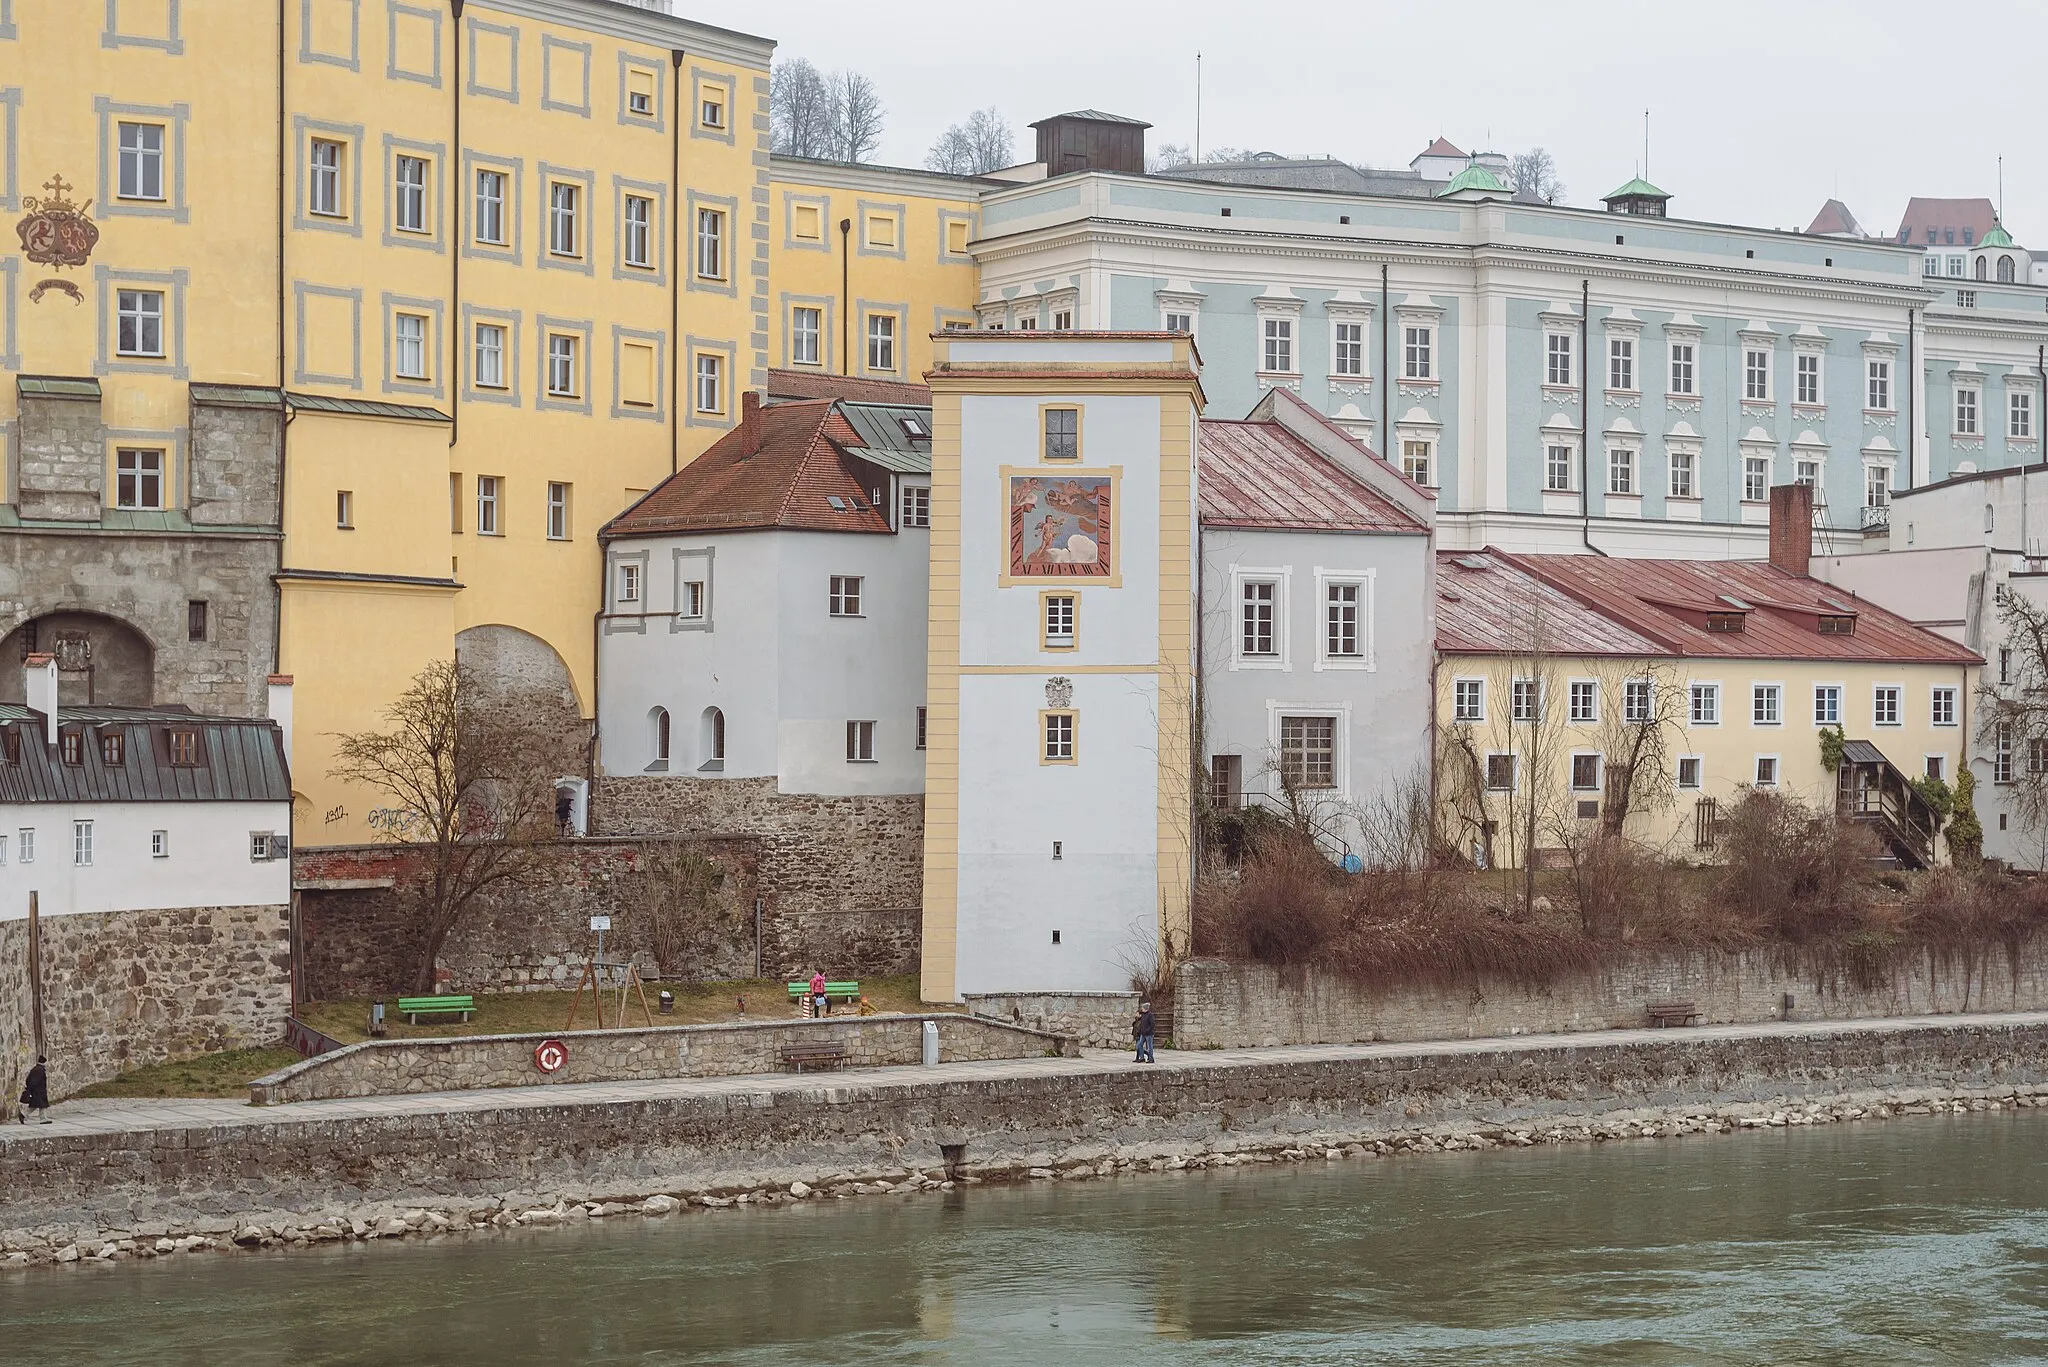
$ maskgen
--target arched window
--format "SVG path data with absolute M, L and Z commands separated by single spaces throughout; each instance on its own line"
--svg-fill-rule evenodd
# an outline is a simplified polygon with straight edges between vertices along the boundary
M 723 770 L 725 757 L 725 721 L 721 708 L 707 707 L 701 716 L 701 748 L 705 756 L 705 761 L 700 767 L 701 772 L 719 772 Z
M 2015 265 L 2012 257 L 2003 255 L 1999 258 L 1997 270 L 1997 280 L 2002 283 L 2012 283 L 2015 279 Z
M 654 756 L 647 770 L 655 772 L 667 771 L 671 750 L 671 730 L 670 715 L 665 708 L 657 707 L 650 711 Z
M 1975 257 L 1974 266 L 1974 278 L 1981 281 L 1987 279 L 1987 258 L 1981 255 Z

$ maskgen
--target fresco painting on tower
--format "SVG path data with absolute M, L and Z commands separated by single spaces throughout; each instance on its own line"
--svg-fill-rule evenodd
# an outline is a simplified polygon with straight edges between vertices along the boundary
M 1052 476 L 1013 474 L 1009 476 L 1008 574 L 1013 578 L 1105 578 L 1113 574 L 1113 518 L 1114 476 L 1106 472 Z

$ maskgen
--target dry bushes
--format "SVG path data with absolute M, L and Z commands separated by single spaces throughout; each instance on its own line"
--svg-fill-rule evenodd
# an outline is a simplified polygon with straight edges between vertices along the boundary
M 1797 946 L 1835 939 L 1862 930 L 1876 884 L 1875 861 L 1881 850 L 1870 831 L 1776 793 L 1751 791 L 1730 809 L 1724 841 L 1727 871 L 1722 882 L 1722 901 L 1757 922 L 1768 938 Z

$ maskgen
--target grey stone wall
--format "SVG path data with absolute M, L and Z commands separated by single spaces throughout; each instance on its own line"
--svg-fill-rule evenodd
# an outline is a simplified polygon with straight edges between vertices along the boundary
M 591 800 L 595 833 L 610 836 L 658 833 L 755 837 L 760 843 L 758 886 L 764 901 L 765 963 L 770 974 L 784 974 L 821 968 L 830 976 L 873 976 L 916 972 L 921 944 L 923 801 L 921 795 L 836 797 L 779 794 L 774 778 L 729 780 L 659 775 L 599 779 Z
M 266 1045 L 281 1040 L 291 1004 L 288 907 L 275 905 L 78 914 L 41 917 L 43 1020 L 53 1098 L 148 1064 L 221 1050 Z M 25 920 L 0 924 L 0 1077 L 12 1067 L 25 1071 L 32 1030 L 26 968 L 28 941 Z
M 104 506 L 107 451 L 99 401 L 95 398 L 56 397 L 41 395 L 20 395 L 17 426 L 17 500 L 21 515 L 25 519 L 97 522 Z
M 1309 971 L 1294 978 L 1262 966 L 1193 959 L 1181 965 L 1175 977 L 1175 1042 L 1181 1048 L 1234 1048 L 1306 1043 L 1437 1040 L 1603 1030 L 1646 1025 L 1646 1006 L 1652 1000 L 1691 1000 L 1708 1024 L 1758 1022 L 1785 1018 L 1784 999 L 1792 997 L 1791 1020 L 1843 1020 L 1968 1012 L 2048 1009 L 2048 944 L 2036 943 L 2011 961 L 2000 948 L 1981 960 L 1916 954 L 1872 987 L 1859 986 L 1842 973 L 1815 975 L 1792 970 L 1771 953 L 1637 954 L 1591 976 L 1535 987 L 1499 981 L 1468 992 L 1426 988 L 1369 991 L 1330 974 Z
M 438 1207 L 669 1192 L 702 1193 L 884 1179 L 931 1171 L 975 1177 L 1092 1176 L 1123 1163 L 1185 1164 L 1192 1155 L 1269 1156 L 1412 1136 L 1492 1135 L 1485 1144 L 1514 1142 L 1607 1116 L 1632 1137 L 1675 1113 L 1742 1110 L 1777 1117 L 1847 1098 L 1858 1116 L 1927 1108 L 1930 1097 L 2028 1097 L 2048 1091 L 2048 1021 L 1997 1018 L 1944 1024 L 1894 1023 L 1780 1029 L 1760 1039 L 1705 1031 L 1635 1032 L 1619 1037 L 1269 1056 L 1171 1055 L 1157 1068 L 1079 1059 L 953 1080 L 921 1069 L 858 1082 L 835 1075 L 732 1084 L 633 1101 L 535 1103 L 530 1094 L 502 1093 L 503 1103 L 461 1109 L 353 1114 L 248 1108 L 184 1128 L 62 1134 L 0 1126 L 0 1203 L 1 1240 L 26 1248 L 34 1238 L 83 1238 L 77 1231 L 149 1231 L 183 1223 L 211 1230 L 261 1211 L 266 1224 L 381 1202 Z
M 197 526 L 272 526 L 278 524 L 281 501 L 279 452 L 282 440 L 283 414 L 279 409 L 192 403 L 190 409 L 189 519 Z
M 659 1078 L 740 1076 L 781 1071 L 780 1050 L 793 1045 L 835 1044 L 843 1050 L 845 1068 L 921 1064 L 922 1026 L 927 1019 L 939 1025 L 941 1063 L 1078 1054 L 1078 1046 L 1055 1035 L 948 1013 L 925 1017 L 901 1015 L 765 1022 L 726 1026 L 667 1026 L 536 1034 L 369 1041 L 317 1056 L 250 1084 L 252 1104 L 271 1105 L 303 1100 Z M 568 1061 L 554 1074 L 541 1073 L 535 1065 L 535 1047 L 551 1038 L 567 1045 Z
M 1127 1049 L 1134 1041 L 1130 1030 L 1139 1010 L 1140 996 L 1135 992 L 969 994 L 963 999 L 969 1013 L 1078 1039 L 1084 1046 Z

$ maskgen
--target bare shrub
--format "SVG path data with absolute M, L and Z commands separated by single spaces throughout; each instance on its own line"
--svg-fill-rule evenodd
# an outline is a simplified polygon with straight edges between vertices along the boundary
M 638 867 L 623 886 L 617 903 L 629 923 L 640 928 L 662 979 L 685 980 L 711 977 L 709 970 L 727 956 L 746 933 L 745 919 L 721 869 L 710 859 L 681 842 L 651 842 L 642 850 Z
M 1572 900 L 1578 913 L 1581 932 L 1597 940 L 1630 940 L 1671 892 L 1670 866 L 1630 841 L 1601 827 L 1590 837 L 1565 844 Z
M 1204 952 L 1286 968 L 1306 965 L 1322 956 L 1342 929 L 1343 911 L 1336 880 L 1341 876 L 1308 838 L 1284 827 L 1261 833 L 1235 873 L 1204 878 L 1194 901 L 1198 943 Z
M 1759 921 L 1772 938 L 1795 946 L 1840 939 L 1863 930 L 1875 880 L 1873 861 L 1880 849 L 1870 831 L 1775 792 L 1751 791 L 1730 807 L 1725 842 L 1727 868 L 1721 884 L 1723 900 Z

